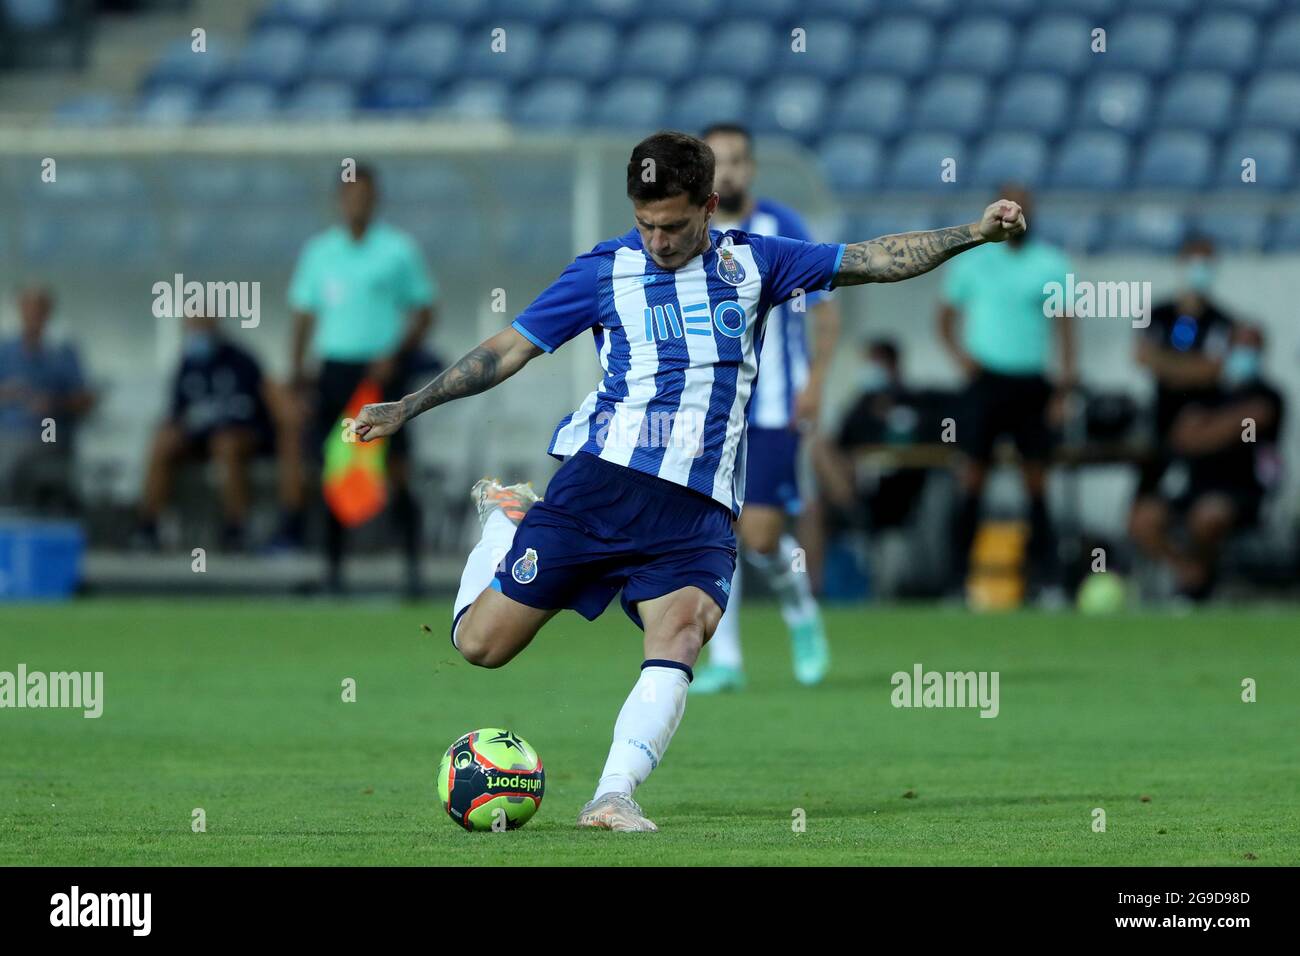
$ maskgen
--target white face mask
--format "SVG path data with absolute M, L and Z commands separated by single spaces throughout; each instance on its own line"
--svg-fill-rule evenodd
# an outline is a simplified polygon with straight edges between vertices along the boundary
M 865 392 L 877 392 L 886 390 L 890 384 L 890 378 L 885 369 L 876 362 L 869 362 L 859 373 L 859 388 Z

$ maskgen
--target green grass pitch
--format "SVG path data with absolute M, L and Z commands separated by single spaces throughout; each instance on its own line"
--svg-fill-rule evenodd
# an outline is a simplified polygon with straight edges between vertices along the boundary
M 741 695 L 690 699 L 682 728 L 638 798 L 662 831 L 655 836 L 576 831 L 572 824 L 603 766 L 614 719 L 642 660 L 638 633 L 615 607 L 595 624 L 562 614 L 510 665 L 496 672 L 473 668 L 454 655 L 446 636 L 448 601 L 408 608 L 376 603 L 89 601 L 68 606 L 0 606 L 0 669 L 104 671 L 105 709 L 98 721 L 67 710 L 0 710 L 0 863 L 43 865 L 507 864 L 998 865 L 1297 864 L 1300 860 L 1300 614 L 1293 611 L 1209 611 L 1189 616 L 973 615 L 937 609 L 833 610 L 826 615 L 836 663 L 825 686 L 807 690 L 793 684 L 784 632 L 774 608 L 753 605 L 743 615 L 751 687 Z M 468 834 L 455 827 L 436 803 L 434 771 L 443 750 L 462 733 L 483 726 L 510 726 L 539 749 L 547 770 L 547 791 L 539 815 L 520 832 Z M 889 675 L 920 662 L 926 669 L 1000 672 L 1000 715 L 982 720 L 975 710 L 895 709 Z M 1241 701 L 1243 678 L 1257 681 L 1258 702 Z M 191 832 L 193 809 L 206 811 L 207 832 Z M 343 679 L 356 680 L 356 703 L 342 701 Z M 1106 811 L 1106 832 L 1093 832 L 1093 810 Z M 806 813 L 806 832 L 793 832 L 794 810 Z

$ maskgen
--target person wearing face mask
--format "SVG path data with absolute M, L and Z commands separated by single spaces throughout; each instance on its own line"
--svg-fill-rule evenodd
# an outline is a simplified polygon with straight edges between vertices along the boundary
M 238 551 L 244 549 L 244 530 L 249 507 L 248 465 L 255 456 L 268 453 L 274 448 L 275 426 L 271 410 L 279 401 L 255 358 L 220 332 L 217 319 L 193 314 L 185 319 L 181 360 L 173 380 L 169 410 L 152 443 L 134 541 L 139 548 L 156 549 L 158 545 L 158 520 L 169 501 L 176 467 L 186 460 L 209 459 L 218 464 L 221 478 L 222 532 L 220 544 L 223 550 Z
M 1183 245 L 1178 256 L 1179 278 L 1176 294 L 1153 307 L 1148 327 L 1139 335 L 1135 361 L 1150 372 L 1154 381 L 1153 428 L 1153 453 L 1149 461 L 1143 465 L 1130 515 L 1130 532 L 1136 535 L 1136 525 L 1150 526 L 1162 506 L 1160 486 L 1176 457 L 1169 448 L 1169 434 L 1179 413 L 1188 405 L 1213 401 L 1217 394 L 1233 328 L 1233 319 L 1210 298 L 1215 275 L 1215 248 L 1208 238 L 1193 235 Z
M 1171 569 L 1179 595 L 1190 600 L 1205 600 L 1214 588 L 1219 553 L 1229 533 L 1257 524 L 1264 495 L 1276 483 L 1280 469 L 1276 445 L 1285 407 L 1281 394 L 1264 379 L 1262 370 L 1263 334 L 1256 326 L 1236 324 L 1229 339 L 1215 387 L 1182 406 L 1170 425 L 1166 446 L 1183 473 L 1182 488 L 1171 494 L 1149 497 L 1133 522 L 1133 538 L 1142 553 Z

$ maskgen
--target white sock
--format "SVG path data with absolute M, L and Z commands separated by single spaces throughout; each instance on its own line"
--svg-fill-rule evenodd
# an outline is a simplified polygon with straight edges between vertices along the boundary
M 689 672 L 669 661 L 646 661 L 636 684 L 624 704 L 616 721 L 611 748 L 594 796 L 615 792 L 631 795 L 659 764 L 683 716 L 690 678 Z
M 455 645 L 455 630 L 458 626 L 462 612 L 490 585 L 498 566 L 510 549 L 517 526 L 498 509 L 492 512 L 483 526 L 481 539 L 471 551 L 467 559 L 454 605 L 452 641 Z
M 743 665 L 740 637 L 741 569 L 742 562 L 738 560 L 732 579 L 726 608 L 712 637 L 707 644 L 709 662 L 713 665 L 741 669 Z
M 818 607 L 812 595 L 807 572 L 793 570 L 794 552 L 798 545 L 794 538 L 787 534 L 780 538 L 776 552 L 771 555 L 753 554 L 749 556 L 752 562 L 763 574 L 766 581 L 777 597 L 783 618 L 788 628 L 792 629 L 817 618 Z

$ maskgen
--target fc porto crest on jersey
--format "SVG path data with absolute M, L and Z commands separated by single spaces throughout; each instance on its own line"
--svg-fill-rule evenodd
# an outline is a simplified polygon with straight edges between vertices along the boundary
M 718 250 L 718 259 L 716 273 L 721 280 L 733 286 L 739 286 L 746 280 L 746 272 L 730 248 L 729 238 Z
M 514 580 L 522 585 L 532 582 L 536 577 L 538 572 L 538 556 L 536 550 L 528 547 L 523 555 L 513 563 L 511 573 Z

